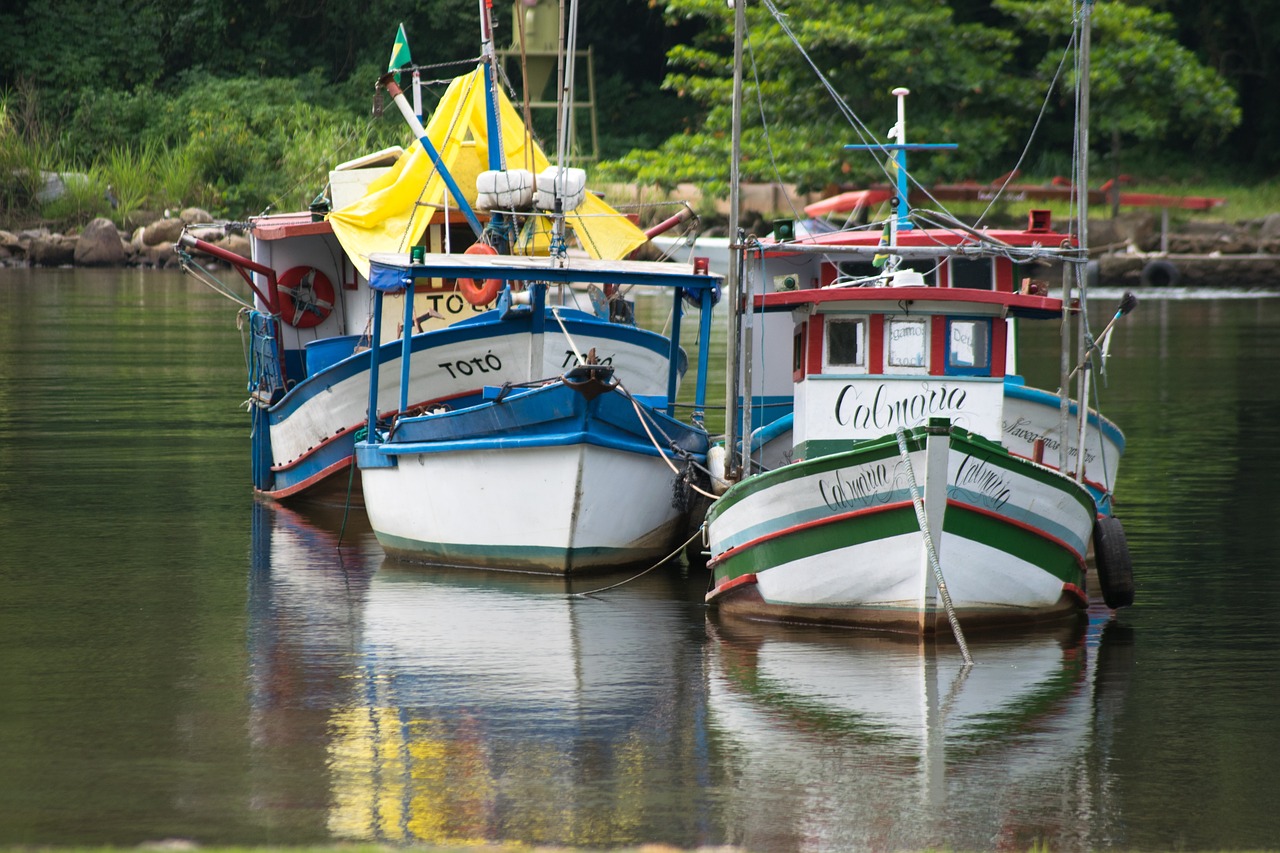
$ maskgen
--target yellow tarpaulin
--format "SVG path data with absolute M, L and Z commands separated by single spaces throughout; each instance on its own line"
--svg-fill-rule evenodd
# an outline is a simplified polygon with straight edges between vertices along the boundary
M 421 144 L 415 144 L 388 172 L 371 183 L 363 198 L 328 215 L 336 236 L 356 268 L 368 278 L 370 254 L 377 252 L 406 252 L 419 241 L 429 223 L 442 220 L 447 187 Z M 477 176 L 488 168 L 488 137 L 482 69 L 453 80 L 426 127 L 428 137 L 469 203 L 474 203 Z M 647 240 L 642 230 L 590 192 L 582 204 L 564 218 L 584 248 L 595 259 L 623 259 Z M 498 91 L 499 115 L 508 168 L 526 168 L 536 175 L 551 165 L 539 147 L 526 136 L 524 125 L 505 94 Z M 457 209 L 456 200 L 449 198 L 449 208 Z

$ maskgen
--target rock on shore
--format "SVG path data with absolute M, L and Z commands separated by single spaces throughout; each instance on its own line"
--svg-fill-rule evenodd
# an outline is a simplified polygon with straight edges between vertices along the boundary
M 15 232 L 0 230 L 0 267 L 27 266 L 60 267 L 64 266 L 173 268 L 180 264 L 173 247 L 184 230 L 189 230 L 199 238 L 221 246 L 246 258 L 250 256 L 249 240 L 231 223 L 217 223 L 207 211 L 195 207 L 182 210 L 177 216 L 157 217 L 154 221 L 139 227 L 130 235 L 122 234 L 113 222 L 106 218 L 96 218 L 77 232 L 65 234 L 50 232 L 46 227 Z

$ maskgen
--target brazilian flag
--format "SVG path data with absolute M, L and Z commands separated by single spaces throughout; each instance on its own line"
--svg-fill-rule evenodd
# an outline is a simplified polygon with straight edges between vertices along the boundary
M 388 67 L 389 72 L 411 65 L 412 61 L 406 35 L 403 24 L 401 23 L 394 43 Z M 399 82 L 399 74 L 397 74 L 397 82 Z

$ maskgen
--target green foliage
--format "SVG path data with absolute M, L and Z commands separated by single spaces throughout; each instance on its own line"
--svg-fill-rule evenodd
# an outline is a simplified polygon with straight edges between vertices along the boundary
M 876 4 L 792 0 L 779 23 L 761 3 L 747 7 L 749 39 L 745 56 L 742 176 L 744 180 L 795 182 L 802 191 L 840 182 L 862 183 L 888 180 L 879 158 L 843 152 L 843 144 L 882 141 L 896 118 L 890 90 L 903 85 L 912 91 L 907 101 L 910 141 L 958 142 L 956 154 L 915 155 L 911 170 L 922 182 L 941 176 L 989 180 L 1005 172 L 1024 153 L 1029 163 L 1050 161 L 1054 150 L 1070 152 L 1071 77 L 1062 79 L 1049 116 L 1028 151 L 1022 152 L 1065 50 L 1072 25 L 1071 0 L 994 0 L 993 8 L 1007 15 L 1008 26 L 957 20 L 949 6 L 921 0 Z M 1096 3 L 1092 123 L 1106 145 L 1115 135 L 1152 143 L 1213 144 L 1241 121 L 1231 88 L 1168 36 L 1173 19 L 1144 7 L 1118 2 Z M 603 167 L 608 179 L 670 185 L 690 181 L 719 194 L 727 187 L 730 127 L 732 10 L 713 0 L 668 0 L 669 22 L 696 20 L 704 25 L 688 43 L 671 48 L 665 86 L 701 107 L 702 123 L 694 122 L 655 151 L 636 150 Z M 815 69 L 831 83 L 831 92 L 823 88 Z
M 1012 33 L 978 24 L 957 22 L 948 7 L 924 0 L 901 0 L 891 8 L 873 4 L 832 4 L 814 0 L 798 0 L 787 5 L 785 20 L 803 51 L 798 50 L 781 24 L 761 5 L 748 6 L 749 32 L 744 99 L 742 176 L 747 181 L 783 180 L 810 189 L 843 180 L 885 179 L 874 158 L 845 154 L 843 145 L 881 140 L 896 118 L 892 88 L 909 87 L 910 139 L 959 143 L 958 153 L 918 158 L 917 173 L 923 178 L 942 171 L 957 177 L 983 173 L 993 162 L 1005 162 L 1032 122 L 1038 94 L 1006 73 L 1016 41 Z M 707 186 L 725 187 L 728 172 L 731 90 L 731 10 L 709 0 L 673 0 L 667 6 L 669 21 L 697 18 L 706 25 L 690 44 L 676 46 L 667 54 L 672 69 L 663 85 L 702 106 L 703 122 L 670 139 L 657 153 L 634 152 L 607 167 L 612 178 L 667 183 L 691 181 Z M 816 66 L 831 83 L 835 93 L 826 91 L 813 73 Z M 866 124 L 845 119 L 842 103 Z
M 1187 142 L 1204 149 L 1219 143 L 1242 121 L 1235 91 L 1216 71 L 1201 64 L 1196 57 L 1173 38 L 1175 22 L 1171 15 L 1128 3 L 1100 0 L 1094 4 L 1091 58 L 1091 130 L 1109 142 L 1114 135 L 1167 148 L 1169 142 Z M 1053 46 L 1038 65 L 1041 75 L 1052 74 L 1060 49 L 1070 33 L 1072 0 L 994 0 L 994 6 L 1016 18 L 1029 35 Z

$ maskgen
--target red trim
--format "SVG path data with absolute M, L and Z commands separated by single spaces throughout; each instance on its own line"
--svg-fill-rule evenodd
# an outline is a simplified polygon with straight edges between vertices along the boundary
M 252 221 L 252 233 L 255 238 L 266 241 L 285 239 L 292 237 L 333 233 L 332 225 L 327 219 L 319 222 L 312 221 L 310 213 L 292 213 L 262 218 Z
M 348 456 L 304 480 L 287 488 L 278 490 L 264 490 L 262 494 L 274 498 L 286 498 L 313 487 L 319 482 L 338 472 L 349 468 L 354 462 L 353 456 Z
M 869 374 L 884 374 L 885 355 L 884 350 L 884 328 L 885 314 L 871 314 L 867 328 L 869 333 L 867 366 Z
M 1063 591 L 1073 596 L 1083 605 L 1087 607 L 1088 603 L 1088 597 L 1084 590 L 1073 584 L 1063 583 Z
M 839 269 L 837 264 L 825 261 L 820 264 L 819 271 L 819 282 L 820 286 L 825 287 L 834 282 L 838 276 Z
M 993 318 L 991 322 L 991 377 L 1005 377 L 1006 371 L 1008 324 L 1000 318 Z
M 1049 314 L 1060 314 L 1062 309 L 1061 299 L 1001 291 L 979 290 L 966 288 L 916 287 L 869 287 L 860 288 L 803 289 L 794 291 L 781 291 L 755 295 L 753 303 L 755 308 L 777 310 L 788 309 L 807 304 L 818 304 L 828 302 L 899 302 L 909 305 L 920 302 L 951 303 L 965 303 L 1005 307 L 1016 311 Z
M 806 357 L 805 375 L 818 375 L 822 374 L 823 353 L 825 334 L 825 321 L 823 315 L 815 314 L 808 319 L 807 324 L 809 328 Z
M 1082 572 L 1087 572 L 1085 555 L 1079 553 L 1068 543 L 1039 529 L 1001 514 L 980 508 L 970 504 L 963 503 L 951 498 L 947 498 L 947 506 L 955 506 L 963 510 L 972 512 L 1000 520 L 1001 522 L 1021 529 L 1048 541 L 1074 555 Z
M 704 601 L 709 603 L 714 599 L 737 588 L 758 582 L 756 573 L 748 573 L 718 585 L 712 590 L 706 594 Z
M 1015 291 L 1013 276 L 1014 264 L 1006 258 L 995 258 L 993 266 L 994 280 L 993 286 L 996 291 L 1011 293 Z
M 274 472 L 286 471 L 297 465 L 315 451 L 324 447 L 342 437 L 356 432 L 365 427 L 365 421 L 349 427 L 337 432 L 311 447 L 302 455 L 288 462 L 274 465 L 269 469 Z M 478 391 L 474 390 L 410 404 L 409 411 L 432 405 L 437 405 L 461 398 L 475 395 Z M 399 414 L 399 410 L 391 409 L 378 414 L 379 419 L 389 419 Z
M 1061 473 L 1056 465 L 1052 465 L 1046 462 L 1042 459 L 1037 459 L 1033 456 L 1029 456 L 1009 450 L 1009 455 L 1018 458 L 1034 462 L 1050 470 Z M 1083 483 L 1091 486 L 1106 494 L 1110 491 L 1104 483 L 1091 479 L 1087 476 L 1082 478 Z
M 712 567 L 740 551 L 796 532 L 867 515 L 871 515 L 912 506 L 912 501 L 907 500 L 830 516 L 799 524 L 766 534 L 722 552 L 707 563 Z
M 948 317 L 944 315 L 934 315 L 930 324 L 930 346 L 929 371 L 930 375 L 944 375 L 946 370 L 947 350 L 947 327 Z

